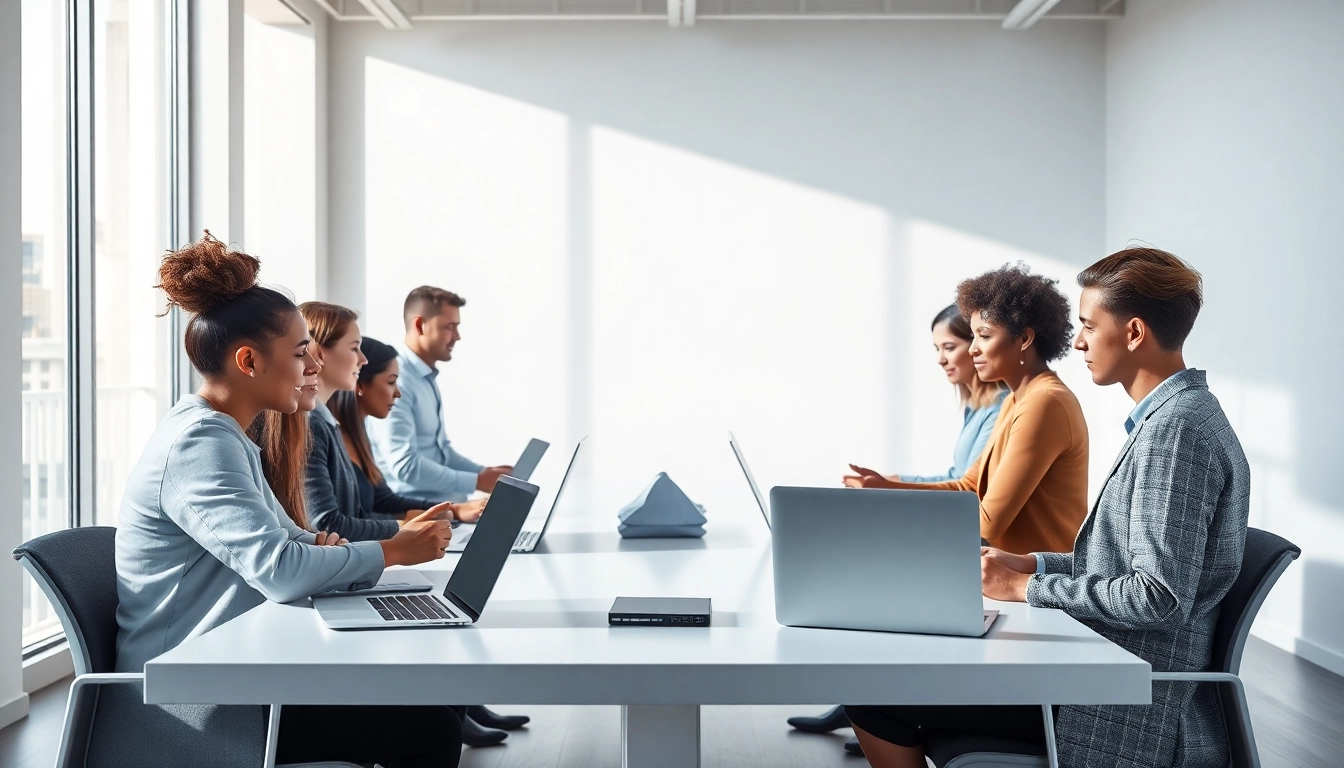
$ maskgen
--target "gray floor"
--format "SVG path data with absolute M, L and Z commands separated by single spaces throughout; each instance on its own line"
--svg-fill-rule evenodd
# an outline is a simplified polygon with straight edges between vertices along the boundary
M 1344 679 L 1256 639 L 1249 640 L 1242 671 L 1249 691 L 1251 709 L 1264 768 L 1338 768 L 1344 747 Z M 783 718 L 821 708 L 811 707 L 705 707 L 703 718 L 703 765 L 707 768 L 862 766 L 863 761 L 845 756 L 840 748 L 849 731 L 826 737 L 803 735 L 788 729 Z M 587 768 L 591 766 L 619 766 L 620 711 L 615 707 L 526 707 L 534 722 L 527 730 L 513 734 L 505 747 L 465 750 L 463 768 L 504 768 L 542 766 L 549 768 Z M 0 766 L 7 768 L 52 768 L 64 709 L 67 680 L 34 695 L 29 718 L 0 731 Z M 516 707 L 502 707 L 503 712 L 524 711 Z

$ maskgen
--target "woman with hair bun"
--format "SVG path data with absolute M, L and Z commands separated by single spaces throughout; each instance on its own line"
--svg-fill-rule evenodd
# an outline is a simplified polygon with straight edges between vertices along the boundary
M 1068 551 L 1086 514 L 1089 444 L 1086 423 L 1077 399 L 1048 365 L 1066 355 L 1071 345 L 1072 325 L 1068 299 L 1056 288 L 1056 281 L 1031 273 L 1025 265 L 1009 265 L 958 284 L 957 305 L 976 335 L 969 352 L 981 382 L 1004 382 L 1009 390 L 986 449 L 963 477 L 945 482 L 920 484 L 894 481 L 866 468 L 850 465 L 856 474 L 844 477 L 845 484 L 851 487 L 970 491 L 980 496 L 981 537 L 995 547 L 1013 553 Z
M 257 446 L 243 432 L 263 412 L 295 413 L 307 378 L 317 373 L 305 324 L 292 301 L 279 292 L 256 284 L 260 261 L 226 246 L 207 232 L 201 240 L 165 256 L 158 275 L 170 303 L 193 315 L 185 332 L 185 351 L 204 381 L 197 394 L 184 396 L 157 427 L 128 478 L 115 547 L 119 603 L 116 672 L 140 672 L 148 660 L 269 600 L 287 602 L 332 590 L 371 586 L 387 565 L 414 565 L 443 557 L 451 537 L 450 523 L 427 518 L 412 521 L 387 541 L 351 543 L 305 531 L 290 519 L 267 483 Z M 448 707 L 288 707 L 282 711 L 278 744 L 279 763 L 336 760 L 380 763 L 391 768 L 456 765 L 460 756 L 460 723 Z

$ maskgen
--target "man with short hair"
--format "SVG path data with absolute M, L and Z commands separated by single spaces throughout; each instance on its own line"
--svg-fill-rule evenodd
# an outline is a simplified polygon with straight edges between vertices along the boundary
M 474 491 L 491 492 L 498 478 L 513 471 L 511 466 L 488 467 L 475 463 L 454 449 L 444 429 L 442 400 L 437 381 L 438 363 L 450 361 L 455 344 L 460 340 L 461 309 L 467 301 L 451 291 L 423 285 L 411 291 L 405 302 L 403 315 L 406 331 L 403 343 L 396 345 L 401 373 L 398 382 L 403 397 L 385 420 L 369 420 L 368 428 L 375 458 L 383 469 L 389 486 L 398 494 L 462 502 Z M 459 507 L 459 517 L 469 522 L 479 515 L 481 504 L 470 504 Z
M 1182 348 L 1203 302 L 1200 274 L 1173 254 L 1151 248 L 1128 248 L 1097 262 L 1079 275 L 1081 329 L 1074 346 L 1083 353 L 1096 385 L 1120 384 L 1137 404 L 1125 424 L 1129 436 L 1069 553 L 1013 554 L 987 547 L 982 550 L 982 586 L 986 597 L 1060 609 L 1150 664 L 1154 671 L 1206 671 L 1220 605 L 1239 573 L 1243 556 L 1249 507 L 1250 470 L 1240 444 L 1217 399 L 1209 392 L 1204 371 L 1186 368 Z M 1226 765 L 1227 749 L 1219 704 L 1211 685 L 1154 682 L 1151 706 L 1059 706 L 1057 739 L 1061 765 L 1134 767 Z M 1043 743 L 1042 718 L 1039 707 L 847 707 L 869 762 L 877 768 L 923 767 L 923 730 L 936 728 Z

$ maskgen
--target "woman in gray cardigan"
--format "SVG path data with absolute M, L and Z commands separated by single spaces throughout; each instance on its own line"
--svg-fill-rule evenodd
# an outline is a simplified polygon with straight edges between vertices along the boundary
M 371 585 L 387 565 L 413 565 L 442 557 L 452 535 L 447 523 L 427 519 L 410 523 L 388 541 L 351 544 L 302 530 L 281 509 L 262 472 L 259 450 L 242 431 L 264 410 L 295 412 L 305 377 L 316 373 L 305 326 L 294 305 L 280 293 L 256 285 L 259 261 L 233 251 L 210 235 L 164 258 L 159 281 L 171 304 L 193 315 L 184 338 L 187 355 L 205 381 L 197 394 L 184 397 L 157 427 L 128 479 L 115 543 L 118 601 L 117 671 L 140 672 L 148 660 L 269 600 L 287 602 L 330 590 Z M 459 718 L 446 707 L 291 707 L 282 710 L 277 752 L 280 763 L 337 760 L 380 763 L 393 768 L 456 766 L 460 755 Z
M 425 508 L 451 518 L 455 505 L 447 502 L 436 504 L 395 495 L 383 483 L 384 494 L 375 489 L 370 504 L 364 505 L 360 488 L 363 472 L 352 461 L 344 443 L 340 424 L 320 396 L 313 411 L 308 414 L 311 439 L 305 474 L 305 503 L 314 529 L 334 532 L 351 541 L 383 540 L 396 535 L 399 526 L 421 514 Z M 299 307 L 307 324 L 316 355 L 322 367 L 318 377 L 322 393 L 347 394 L 355 390 L 367 358 L 364 354 L 357 313 L 347 308 L 323 302 L 306 302 Z M 508 737 L 505 731 L 520 728 L 529 721 L 528 717 L 501 715 L 479 705 L 459 708 L 463 741 L 469 746 L 488 746 L 501 743 Z

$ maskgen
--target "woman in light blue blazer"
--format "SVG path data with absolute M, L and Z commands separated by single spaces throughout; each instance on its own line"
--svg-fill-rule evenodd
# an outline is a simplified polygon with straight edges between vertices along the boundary
M 207 233 L 203 239 L 165 257 L 158 276 L 170 303 L 193 315 L 184 337 L 186 353 L 204 381 L 197 394 L 185 396 L 157 427 L 128 479 L 115 542 L 118 600 L 117 672 L 141 672 L 147 661 L 267 601 L 288 602 L 327 591 L 373 585 L 388 564 L 413 565 L 441 558 L 451 539 L 450 523 L 426 518 L 405 524 L 391 540 L 350 544 L 335 536 L 318 536 L 295 525 L 272 493 L 262 469 L 260 450 L 243 432 L 263 411 L 296 412 L 304 385 L 319 369 L 310 352 L 307 328 L 293 303 L 279 292 L 256 285 L 259 260 L 228 248 Z M 460 723 L 448 707 L 289 707 L 282 709 L 277 758 L 282 763 L 329 761 L 376 762 L 392 768 L 455 766 L 460 756 Z
M 1000 382 L 988 383 L 981 381 L 977 375 L 969 351 L 973 336 L 969 322 L 961 315 L 956 303 L 944 308 L 934 319 L 931 328 L 937 363 L 943 370 L 948 381 L 956 387 L 963 412 L 963 425 L 953 452 L 953 464 L 945 474 L 927 476 L 897 475 L 889 476 L 892 481 L 931 483 L 961 478 L 979 458 L 991 435 L 1003 400 L 1008 391 Z M 788 723 L 797 729 L 814 733 L 830 732 L 851 725 L 843 707 L 838 706 L 821 716 L 789 718 Z M 844 746 L 849 751 L 860 755 L 858 740 L 852 740 Z M 860 474 L 870 471 L 854 467 Z

